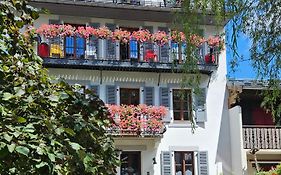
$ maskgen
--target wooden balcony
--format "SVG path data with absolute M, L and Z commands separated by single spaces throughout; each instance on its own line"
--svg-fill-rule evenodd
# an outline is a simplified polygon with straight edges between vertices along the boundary
M 243 125 L 243 143 L 244 149 L 250 149 L 254 148 L 265 149 L 281 149 L 281 127 L 279 126 L 263 126 L 247 125 Z

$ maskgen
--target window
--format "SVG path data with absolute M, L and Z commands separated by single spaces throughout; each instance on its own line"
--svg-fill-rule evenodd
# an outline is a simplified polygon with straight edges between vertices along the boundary
M 85 58 L 85 49 L 86 47 L 85 38 L 78 36 L 69 36 L 65 37 L 65 53 L 66 57 L 79 58 Z M 71 25 L 77 27 L 82 25 L 75 25 L 71 24 Z
M 191 104 L 192 106 L 191 97 L 191 90 L 179 89 L 174 89 L 173 92 L 173 104 L 174 120 L 190 120 L 191 116 Z
M 129 39 L 131 40 L 127 43 L 120 43 L 120 59 L 123 60 L 138 60 L 139 58 L 139 45 L 137 41 L 133 39 Z M 128 31 L 132 33 L 132 32 L 140 30 L 137 28 L 129 28 L 121 27 L 120 29 Z
M 139 90 L 140 89 L 135 89 L 121 88 L 120 91 L 120 102 L 121 104 L 130 105 L 138 105 L 140 103 Z
M 121 175 L 141 175 L 141 152 L 137 151 L 129 151 L 127 152 L 122 152 L 121 157 Z
M 194 175 L 194 152 L 175 152 L 175 175 Z

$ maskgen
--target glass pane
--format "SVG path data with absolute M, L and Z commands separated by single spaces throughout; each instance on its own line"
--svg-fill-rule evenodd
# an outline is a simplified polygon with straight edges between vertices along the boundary
M 130 43 L 130 58 L 137 59 L 138 57 L 138 44 L 136 40 L 131 40 Z
M 181 103 L 179 102 L 174 102 L 173 105 L 173 109 L 176 110 L 181 110 Z
M 192 166 L 185 166 L 185 174 L 183 175 L 193 175 L 193 170 Z
M 185 120 L 190 120 L 190 118 L 189 114 L 191 114 L 189 112 L 185 112 L 183 113 L 184 117 L 183 115 L 184 119 Z
M 70 56 L 73 57 L 74 55 L 74 37 L 66 37 L 65 40 L 65 46 L 66 52 L 66 56 Z
M 185 164 L 192 164 L 193 162 L 193 155 L 190 151 L 190 153 L 184 153 L 184 156 Z
M 175 112 L 174 110 L 174 120 L 181 120 L 180 113 L 181 112 Z

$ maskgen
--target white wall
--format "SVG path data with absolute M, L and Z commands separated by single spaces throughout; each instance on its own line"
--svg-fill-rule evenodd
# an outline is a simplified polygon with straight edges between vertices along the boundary
M 155 144 L 150 144 L 151 141 L 142 140 L 143 142 L 148 144 L 147 149 L 142 151 L 142 173 L 145 175 L 148 171 L 155 175 L 160 175 L 160 155 L 161 151 L 167 151 L 171 150 L 171 146 L 176 149 L 180 149 L 185 148 L 185 151 L 208 151 L 209 173 L 211 175 L 217 175 L 221 171 L 225 171 L 224 175 L 230 174 L 232 168 L 231 161 L 231 157 L 226 156 L 227 154 L 223 155 L 219 148 L 222 143 L 228 145 L 222 149 L 230 154 L 231 148 L 229 145 L 229 132 L 223 132 L 229 124 L 225 114 L 225 109 L 227 108 L 226 91 L 226 58 L 225 51 L 222 51 L 219 59 L 219 65 L 216 71 L 209 77 L 206 75 L 202 75 L 201 80 L 201 86 L 208 87 L 207 98 L 207 122 L 201 125 L 196 126 L 196 130 L 193 134 L 190 123 L 186 122 L 179 124 L 173 123 L 167 126 L 167 130 L 162 139 Z M 143 82 L 148 85 L 155 85 L 155 92 L 158 92 L 158 86 L 157 88 L 159 73 L 137 72 L 125 72 L 103 71 L 101 78 L 99 71 L 95 70 L 62 69 L 56 69 L 50 68 L 49 71 L 50 74 L 58 77 L 62 77 L 68 80 L 74 80 L 82 83 L 89 82 L 99 84 L 102 78 L 102 83 L 100 87 L 100 95 L 101 99 L 105 100 L 105 84 L 112 84 L 117 81 L 120 82 Z M 161 73 L 160 86 L 166 86 L 170 83 L 175 84 L 179 84 L 183 75 L 170 73 Z M 104 24 L 108 22 L 115 22 L 111 19 L 91 19 L 83 18 L 83 22 L 89 21 Z M 205 35 L 214 34 L 216 30 L 215 27 L 205 26 Z M 42 16 L 34 25 L 37 26 L 48 21 L 46 17 Z M 152 25 L 155 29 L 159 26 L 167 26 L 163 23 L 155 23 L 145 22 L 145 25 Z M 72 17 L 54 16 L 51 18 L 61 19 L 67 22 L 68 20 L 71 22 Z M 152 158 L 155 157 L 157 164 L 152 165 Z M 155 104 L 159 104 L 159 99 L 156 95 Z M 126 144 L 131 144 L 131 142 Z

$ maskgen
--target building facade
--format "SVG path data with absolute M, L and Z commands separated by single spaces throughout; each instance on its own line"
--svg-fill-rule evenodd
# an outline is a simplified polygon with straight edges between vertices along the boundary
M 228 104 L 226 82 L 226 59 L 225 50 L 222 50 L 209 61 L 205 55 L 209 54 L 211 48 L 205 45 L 198 47 L 198 54 L 203 58 L 197 63 L 200 73 L 199 94 L 194 93 L 194 89 L 188 86 L 182 87 L 182 79 L 191 79 L 195 77 L 193 73 L 187 74 L 182 73 L 183 62 L 186 58 L 184 52 L 186 45 L 177 43 L 170 40 L 160 44 L 136 41 L 131 38 L 126 42 L 99 37 L 85 38 L 78 36 L 64 36 L 48 38 L 41 36 L 38 40 L 37 52 L 44 60 L 44 66 L 48 68 L 50 75 L 64 79 L 71 84 L 80 84 L 88 89 L 92 89 L 106 104 L 111 105 L 111 111 L 123 105 L 130 105 L 130 110 L 138 110 L 131 105 L 136 106 L 140 104 L 145 104 L 144 109 L 150 109 L 159 110 L 158 106 L 164 106 L 167 112 L 161 119 L 160 128 L 151 130 L 153 124 L 148 114 L 140 116 L 137 121 L 128 119 L 114 129 L 109 129 L 109 133 L 114 136 L 116 147 L 120 152 L 120 158 L 123 163 L 118 169 L 118 175 L 211 175 L 232 174 L 230 126 L 227 104 Z M 167 36 L 171 36 L 173 11 L 180 9 L 180 1 L 172 2 L 155 0 L 108 1 L 104 0 L 82 1 L 32 0 L 31 5 L 49 10 L 49 14 L 41 14 L 39 19 L 34 24 L 35 28 L 39 28 L 44 24 L 68 24 L 77 28 L 89 26 L 95 28 L 105 26 L 110 30 L 121 29 L 132 33 L 144 28 L 153 34 L 163 30 Z M 202 31 L 202 35 L 206 38 L 223 32 L 223 25 L 220 30 L 213 24 L 211 16 L 203 16 L 200 27 Z M 147 128 L 132 129 L 132 125 L 136 121 Z M 120 116 L 114 115 L 115 119 L 121 121 Z M 194 115 L 194 127 L 191 121 Z M 131 127 L 122 126 L 127 124 Z
M 281 162 L 281 135 L 280 120 L 273 120 L 270 112 L 266 112 L 261 106 L 263 99 L 261 95 L 266 89 L 266 84 L 257 81 L 239 80 L 232 80 L 228 82 L 229 94 L 229 117 L 231 125 L 230 129 L 231 137 L 232 166 L 234 174 L 242 174 L 253 175 L 257 170 L 262 170 L 267 171 L 275 167 Z

